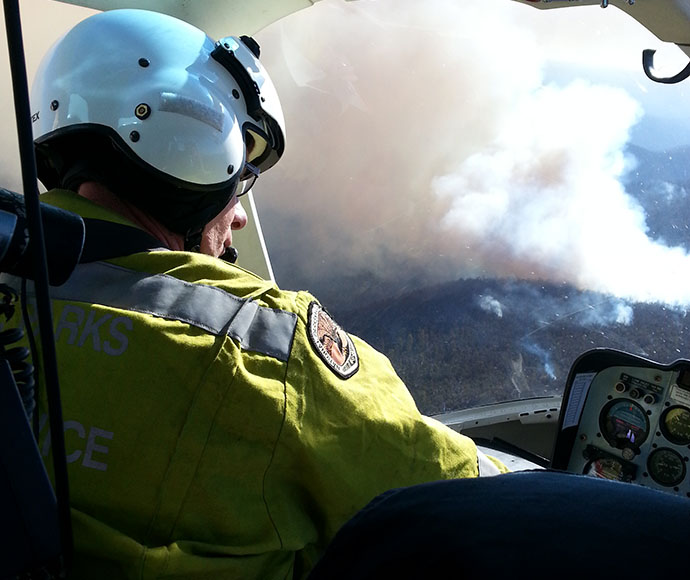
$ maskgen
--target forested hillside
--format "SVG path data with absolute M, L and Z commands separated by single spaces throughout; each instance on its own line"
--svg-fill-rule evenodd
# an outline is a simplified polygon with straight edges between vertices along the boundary
M 595 347 L 617 348 L 663 362 L 690 356 L 687 313 L 653 304 L 627 303 L 619 299 L 591 292 L 581 292 L 567 285 L 535 285 L 526 282 L 473 279 L 459 281 L 421 290 L 389 302 L 382 302 L 355 310 L 336 312 L 336 318 L 348 331 L 359 336 L 385 353 L 409 387 L 422 411 L 431 414 L 503 400 L 561 393 L 571 364 L 580 353 Z

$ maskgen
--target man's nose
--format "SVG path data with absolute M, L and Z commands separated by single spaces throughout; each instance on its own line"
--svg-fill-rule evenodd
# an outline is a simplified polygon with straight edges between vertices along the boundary
M 240 200 L 237 200 L 235 207 L 235 211 L 233 219 L 231 225 L 231 230 L 238 230 L 244 228 L 247 224 L 248 218 Z

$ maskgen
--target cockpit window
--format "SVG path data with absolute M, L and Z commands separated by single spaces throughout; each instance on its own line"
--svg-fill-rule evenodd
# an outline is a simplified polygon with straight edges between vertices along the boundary
M 570 363 L 581 353 L 594 347 L 613 347 L 664 362 L 689 356 L 687 306 L 690 301 L 690 204 L 689 84 L 658 85 L 643 75 L 641 53 L 646 48 L 657 49 L 658 74 L 668 76 L 683 68 L 687 59 L 676 47 L 669 47 L 613 6 L 542 11 L 507 1 L 387 0 L 348 2 L 325 0 L 258 33 L 263 59 L 276 84 L 286 112 L 288 141 L 285 157 L 254 189 L 277 281 L 282 287 L 313 290 L 342 326 L 385 352 L 410 388 L 422 412 L 437 413 L 498 401 L 562 393 Z

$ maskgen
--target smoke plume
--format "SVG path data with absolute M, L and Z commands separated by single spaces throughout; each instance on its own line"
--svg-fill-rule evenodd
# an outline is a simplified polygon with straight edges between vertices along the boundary
M 642 116 L 641 106 L 624 90 L 576 78 L 558 85 L 545 79 L 548 50 L 528 25 L 549 14 L 507 2 L 379 0 L 347 3 L 325 0 L 259 34 L 264 58 L 283 100 L 288 126 L 286 157 L 257 185 L 257 199 L 279 283 L 289 286 L 306 286 L 328 292 L 326 281 L 351 279 L 366 288 L 376 285 L 398 289 L 465 277 L 503 277 L 563 282 L 629 299 L 684 303 L 690 301 L 690 286 L 670 283 L 690 267 L 686 250 L 666 246 L 648 236 L 644 211 L 620 183 L 635 161 L 623 154 L 631 130 Z M 655 276 L 633 273 L 653 269 Z M 583 45 L 587 40 L 562 38 Z M 542 33 L 550 23 L 539 21 Z

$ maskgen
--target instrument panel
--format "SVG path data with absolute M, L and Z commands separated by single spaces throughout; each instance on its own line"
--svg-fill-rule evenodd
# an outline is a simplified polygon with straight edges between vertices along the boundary
M 609 349 L 596 349 L 581 356 L 574 364 L 568 378 L 551 467 L 572 472 L 632 483 L 690 497 L 690 475 L 688 465 L 690 458 L 690 361 L 681 360 L 665 365 Z

